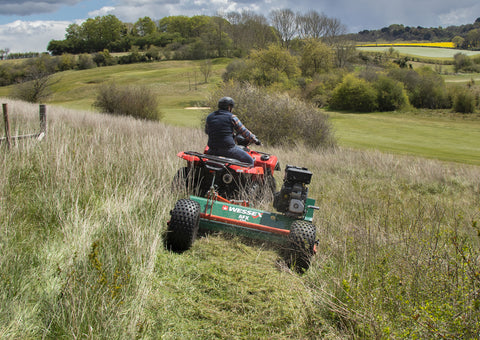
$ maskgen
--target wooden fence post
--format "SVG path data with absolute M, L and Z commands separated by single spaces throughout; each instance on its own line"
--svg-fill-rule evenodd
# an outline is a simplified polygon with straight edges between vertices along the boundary
M 2 103 L 3 112 L 5 127 L 5 136 L 7 144 L 8 149 L 10 149 L 11 145 L 10 135 L 10 131 L 8 115 L 8 108 L 6 103 L 4 103 L 3 105 Z
M 39 109 L 40 127 L 40 133 L 42 133 L 46 134 L 47 129 L 46 112 L 46 105 L 42 104 L 40 104 Z

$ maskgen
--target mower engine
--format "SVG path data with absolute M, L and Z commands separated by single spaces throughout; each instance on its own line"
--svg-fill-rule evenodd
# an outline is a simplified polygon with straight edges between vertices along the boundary
M 280 192 L 275 193 L 273 205 L 277 211 L 291 217 L 298 218 L 303 218 L 306 211 L 306 203 L 308 195 L 308 189 L 306 185 L 310 184 L 312 173 L 306 168 L 287 165 L 285 169 L 285 175 L 282 187 Z

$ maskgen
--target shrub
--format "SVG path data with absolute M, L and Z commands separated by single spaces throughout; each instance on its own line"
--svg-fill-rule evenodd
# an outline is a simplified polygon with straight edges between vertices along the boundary
M 78 56 L 78 68 L 81 70 L 91 69 L 96 67 L 96 63 L 94 62 L 93 58 L 90 54 L 86 54 L 86 53 Z
M 377 92 L 378 111 L 392 111 L 400 109 L 406 107 L 409 103 L 407 95 L 402 83 L 393 79 L 389 78 L 385 76 L 379 76 L 377 80 L 373 84 Z
M 444 80 L 441 76 L 428 67 L 418 69 L 418 71 L 408 69 L 395 69 L 390 71 L 389 76 L 404 83 L 411 104 L 417 108 L 438 109 L 451 107 L 451 103 L 448 96 Z
M 298 61 L 296 57 L 290 54 L 288 50 L 283 49 L 278 46 L 272 45 L 267 49 L 263 49 L 256 51 L 252 51 L 248 58 L 240 60 L 233 60 L 231 64 L 227 66 L 226 72 L 223 76 L 224 80 L 246 81 L 258 86 L 270 87 L 282 89 L 290 89 L 295 87 L 297 79 L 300 74 L 300 70 L 298 66 Z
M 152 120 L 157 120 L 161 119 L 161 113 L 158 109 L 158 100 L 152 90 L 144 86 L 131 86 L 117 87 L 113 82 L 99 87 L 98 94 L 93 106 L 97 108 L 102 112 L 118 115 L 131 116 L 136 118 Z
M 464 113 L 475 113 L 476 101 L 475 95 L 471 89 L 465 88 L 457 88 L 453 95 L 453 103 L 452 107 L 455 112 Z
M 376 91 L 372 85 L 363 79 L 360 79 L 351 74 L 347 74 L 342 81 L 334 90 L 329 104 L 332 109 L 345 110 L 349 110 L 359 112 L 370 112 L 374 111 L 378 108 Z
M 320 112 L 313 104 L 278 93 L 270 93 L 263 89 L 247 83 L 228 82 L 212 93 L 209 101 L 210 107 L 217 107 L 218 99 L 224 96 L 233 97 L 236 103 L 234 112 L 246 127 L 252 131 L 264 143 L 272 145 L 289 145 L 299 143 L 312 147 L 329 147 L 335 144 L 331 125 L 326 115 Z
M 224 81 L 234 80 L 237 81 L 243 81 L 248 80 L 250 68 L 249 68 L 244 59 L 234 59 L 227 65 L 226 70 L 223 74 L 222 77 Z
M 342 80 L 343 75 L 341 71 L 336 71 L 338 72 L 333 72 L 315 75 L 311 81 L 305 81 L 305 85 L 301 87 L 303 88 L 302 96 L 306 99 L 314 104 L 318 107 L 323 107 L 327 106 L 330 99 L 332 95 L 334 89 Z
M 43 71 L 36 67 L 31 67 L 28 72 L 23 79 L 23 81 L 19 83 L 14 86 L 11 92 L 11 96 L 14 98 L 33 103 L 38 103 L 48 98 L 51 94 L 51 87 L 55 82 L 52 78 L 52 74 L 47 72 Z

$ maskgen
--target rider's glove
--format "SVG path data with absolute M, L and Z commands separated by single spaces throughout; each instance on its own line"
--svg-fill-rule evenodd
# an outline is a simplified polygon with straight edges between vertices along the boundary
M 256 145 L 261 145 L 261 141 L 258 139 L 256 139 L 255 142 Z

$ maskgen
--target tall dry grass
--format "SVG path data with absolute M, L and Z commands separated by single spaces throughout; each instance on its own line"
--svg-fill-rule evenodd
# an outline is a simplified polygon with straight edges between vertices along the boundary
M 304 155 L 293 150 L 285 152 L 284 157 L 315 170 L 311 190 L 318 199 L 320 210 L 316 217 L 319 236 L 319 253 L 306 280 L 313 290 L 323 316 L 351 338 L 477 338 L 480 333 L 480 230 L 478 222 L 480 218 L 480 168 L 472 166 L 466 166 L 416 158 L 372 152 L 342 150 Z
M 0 338 L 159 338 L 275 337 L 280 338 L 477 338 L 480 329 L 479 270 L 480 168 L 381 153 L 336 149 L 314 151 L 298 146 L 264 149 L 279 156 L 281 163 L 308 167 L 314 174 L 309 192 L 320 208 L 315 217 L 319 239 L 318 252 L 309 271 L 301 277 L 274 263 L 273 255 L 257 245 L 238 245 L 228 250 L 236 240 L 208 239 L 189 252 L 178 256 L 164 251 L 161 236 L 171 208 L 179 197 L 170 191 L 170 183 L 177 169 L 184 164 L 175 155 L 180 150 L 202 150 L 206 139 L 202 130 L 178 128 L 157 123 L 47 107 L 48 135 L 44 141 L 24 140 L 9 150 L 1 145 L 0 186 Z M 38 128 L 37 106 L 3 99 L 9 106 L 13 134 Z M 283 170 L 276 179 L 281 182 Z
M 0 218 L 2 222 L 0 248 L 1 256 L 0 337 L 24 338 L 40 336 L 94 337 L 133 337 L 148 295 L 157 251 L 162 248 L 161 235 L 168 213 L 176 198 L 170 191 L 170 181 L 179 165 L 176 154 L 180 149 L 197 148 L 203 137 L 198 130 L 175 128 L 160 124 L 125 118 L 112 118 L 108 116 L 47 107 L 48 135 L 44 141 L 25 140 L 17 143 L 9 150 L 2 144 L 0 176 L 1 201 Z M 3 99 L 8 103 L 13 135 L 36 129 L 38 106 Z

